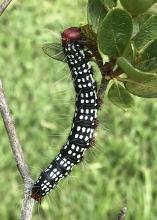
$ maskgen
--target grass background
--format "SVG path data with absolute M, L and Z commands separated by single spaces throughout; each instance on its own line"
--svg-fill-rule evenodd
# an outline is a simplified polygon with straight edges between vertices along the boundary
M 13 115 L 21 142 L 34 179 L 36 179 L 41 171 L 54 157 L 62 145 L 65 141 L 70 128 L 74 107 L 74 97 L 73 86 L 70 77 L 69 71 L 67 66 L 50 58 L 43 53 L 41 47 L 43 43 L 55 41 L 60 39 L 60 32 L 70 26 L 77 26 L 81 23 L 86 23 L 86 0 L 78 0 L 74 1 L 68 0 L 53 0 L 38 1 L 34 0 L 28 1 L 14 1 L 0 19 L 0 77 L 3 81 L 7 98 Z M 155 99 L 150 100 L 146 99 L 136 99 L 136 104 L 135 108 L 127 112 L 121 110 L 114 106 L 105 98 L 103 108 L 99 114 L 100 126 L 97 132 L 97 139 L 96 146 L 90 151 L 86 155 L 84 162 L 75 168 L 70 177 L 60 183 L 57 189 L 51 193 L 49 197 L 45 198 L 41 206 L 37 205 L 34 209 L 33 220 L 52 220 L 56 219 L 61 220 L 93 220 L 102 219 L 109 220 L 116 219 L 117 213 L 121 206 L 128 206 L 127 220 L 155 220 L 157 216 L 157 189 L 156 185 L 157 181 L 157 138 L 156 134 L 157 124 L 157 104 Z M 18 174 L 6 133 L 3 126 L 2 120 L 0 120 L 0 171 L 1 175 L 0 182 L 0 219 L 7 220 L 14 220 L 19 218 L 23 187 L 21 178 Z

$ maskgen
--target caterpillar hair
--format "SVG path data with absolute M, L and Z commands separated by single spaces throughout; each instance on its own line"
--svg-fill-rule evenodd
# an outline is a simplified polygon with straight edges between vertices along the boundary
M 85 151 L 91 147 L 94 142 L 94 136 L 95 130 L 98 124 L 97 115 L 98 104 L 96 84 L 95 80 L 93 78 L 93 69 L 89 61 L 89 59 L 86 55 L 84 47 L 85 47 L 83 38 L 81 34 L 80 28 L 72 27 L 67 29 L 61 34 L 62 40 L 63 50 L 67 58 L 67 62 L 69 66 L 73 81 L 76 94 L 75 111 L 72 124 L 71 130 L 65 144 L 61 149 L 59 153 L 46 169 L 42 172 L 32 188 L 32 197 L 39 202 L 41 202 L 42 198 L 50 192 L 58 184 L 60 180 L 65 178 L 71 171 L 75 164 L 80 163 L 83 158 Z

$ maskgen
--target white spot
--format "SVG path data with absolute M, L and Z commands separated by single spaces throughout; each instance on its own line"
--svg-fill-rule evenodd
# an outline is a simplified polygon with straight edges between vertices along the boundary
M 72 154 L 72 151 L 70 150 L 69 149 L 68 154 Z
M 86 130 L 86 128 L 84 126 L 82 129 L 82 132 L 85 132 Z
M 75 138 L 78 138 L 78 134 L 75 134 Z
M 72 168 L 69 166 L 68 165 L 67 170 L 70 170 Z
M 93 121 L 93 117 L 90 117 L 90 121 Z
M 86 109 L 86 113 L 89 114 L 89 109 Z
M 83 135 L 79 135 L 81 136 L 78 138 L 83 139 Z
M 71 147 L 73 149 L 75 149 L 75 145 L 73 143 Z
M 79 151 L 79 147 L 78 148 L 77 146 L 76 151 Z
M 87 130 L 87 132 L 88 134 L 91 130 L 89 127 Z
M 81 127 L 79 126 L 77 126 L 77 131 L 80 131 L 81 129 Z
M 81 113 L 84 113 L 84 109 L 81 109 Z
M 83 119 L 83 115 L 79 115 L 81 116 L 78 118 Z
M 85 141 L 88 141 L 89 139 L 89 137 L 87 135 L 85 138 Z
M 86 69 L 85 68 L 83 72 L 86 73 L 89 71 Z
M 52 178 L 56 178 L 56 174 L 55 173 L 52 177 Z

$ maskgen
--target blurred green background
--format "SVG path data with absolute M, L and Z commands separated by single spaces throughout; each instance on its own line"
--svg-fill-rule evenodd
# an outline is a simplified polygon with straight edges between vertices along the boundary
M 66 28 L 70 26 L 77 26 L 81 23 L 86 23 L 86 0 L 78 0 L 74 1 L 68 0 L 49 0 L 41 1 L 32 0 L 28 1 L 14 1 L 0 19 L 0 77 L 3 81 L 7 98 L 16 124 L 17 131 L 19 136 L 30 168 L 34 179 L 36 179 L 41 171 L 54 157 L 64 143 L 70 128 L 73 115 L 75 97 L 71 80 L 68 68 L 65 64 L 51 59 L 43 53 L 41 48 L 42 44 L 54 41 L 59 41 L 61 32 Z M 155 99 L 136 99 L 136 104 L 135 108 L 129 111 L 125 112 L 114 106 L 105 98 L 102 110 L 99 114 L 100 126 L 97 132 L 97 139 L 95 147 L 87 153 L 84 161 L 74 169 L 70 177 L 60 183 L 57 189 L 52 192 L 43 202 L 42 205 L 36 205 L 34 209 L 33 220 L 39 220 L 43 219 L 48 220 L 86 220 L 90 219 L 95 220 L 100 219 L 111 220 L 115 219 L 121 206 L 128 206 L 127 220 L 157 220 L 157 165 L 157 137 L 156 133 L 157 127 L 157 104 Z M 0 168 L 1 172 L 0 185 L 0 220 L 14 220 L 19 218 L 23 192 L 23 186 L 21 178 L 16 167 L 6 133 L 3 126 L 2 120 L 0 120 Z

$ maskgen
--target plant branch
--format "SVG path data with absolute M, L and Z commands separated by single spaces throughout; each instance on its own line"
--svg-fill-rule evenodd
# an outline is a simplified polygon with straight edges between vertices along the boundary
M 2 15 L 5 10 L 11 2 L 13 0 L 4 0 L 0 5 L 0 17 Z
M 101 103 L 103 102 L 104 95 L 108 85 L 109 81 L 110 80 L 106 78 L 108 71 L 106 71 L 104 67 L 105 67 L 103 63 L 103 60 L 99 52 L 97 46 L 94 51 L 94 57 L 95 55 L 96 62 L 101 73 L 101 77 L 102 76 L 98 91 L 97 94 L 98 92 L 97 96 L 98 94 L 98 100 L 100 101 L 100 105 L 101 107 Z
M 10 112 L 6 98 L 4 94 L 3 85 L 2 87 L 2 83 L 0 80 L 0 110 L 3 120 L 10 143 L 16 164 L 24 183 L 24 197 L 21 212 L 21 216 L 20 220 L 30 220 L 32 216 L 32 213 L 34 201 L 31 197 L 30 195 L 33 182 L 33 181 L 30 174 L 28 166 L 25 160 L 23 151 L 18 138 L 13 120 L 11 116 Z
M 123 209 L 122 207 L 118 216 L 117 220 L 125 220 L 126 212 L 127 212 L 127 208 L 125 207 L 123 207 Z
M 101 81 L 97 94 L 99 103 L 99 107 L 101 107 L 106 89 L 109 82 L 109 81 L 110 80 L 106 79 L 107 73 L 105 70 L 102 57 L 99 51 L 97 44 L 97 37 L 95 33 L 93 31 L 90 25 L 89 26 L 88 24 L 81 27 L 81 32 L 85 41 L 87 47 L 91 53 L 90 55 L 95 58 L 95 61 L 101 73 L 102 78 Z

